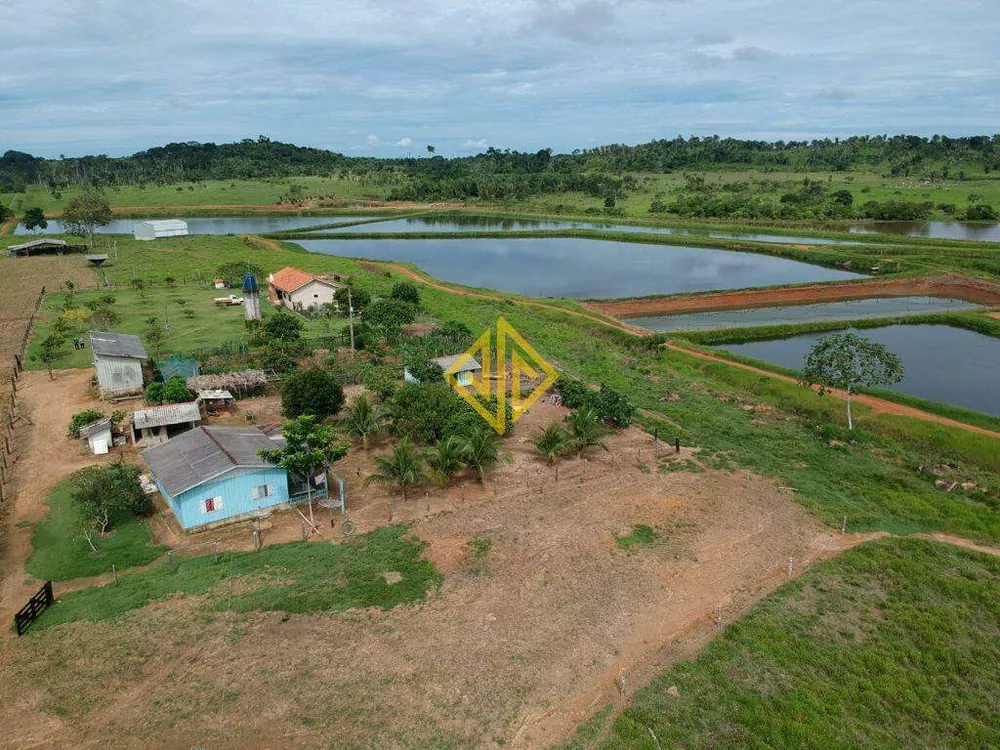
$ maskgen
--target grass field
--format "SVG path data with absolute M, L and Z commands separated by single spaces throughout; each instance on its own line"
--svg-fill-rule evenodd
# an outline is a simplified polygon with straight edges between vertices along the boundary
M 1000 562 L 996 558 L 935 543 L 913 540 L 886 540 L 864 545 L 813 568 L 795 582 L 788 583 L 714 640 L 694 661 L 680 662 L 635 694 L 599 742 L 565 744 L 564 750 L 586 747 L 608 750 L 672 748 L 713 748 L 996 747 L 1000 742 L 996 697 L 1000 683 Z M 582 738 L 596 738 L 603 713 L 581 727 Z M 674 686 L 677 698 L 666 692 Z
M 94 543 L 98 551 L 94 553 L 80 533 L 78 518 L 71 503 L 72 478 L 67 478 L 54 487 L 47 500 L 48 512 L 46 519 L 35 526 L 32 539 L 33 552 L 26 564 L 26 571 L 40 580 L 59 581 L 110 573 L 113 564 L 119 570 L 152 562 L 163 554 L 164 548 L 150 545 L 151 533 L 145 521 L 138 519 L 116 525 L 110 535 L 105 538 L 95 536 Z

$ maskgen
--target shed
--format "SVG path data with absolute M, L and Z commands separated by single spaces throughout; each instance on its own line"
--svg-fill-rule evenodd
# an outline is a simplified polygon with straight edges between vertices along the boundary
M 287 471 L 265 461 L 259 454 L 259 450 L 276 448 L 277 444 L 256 427 L 199 427 L 142 452 L 152 479 L 184 528 L 189 529 L 243 519 L 266 508 L 288 503 L 291 499 Z
M 139 338 L 133 335 L 110 332 L 90 332 L 91 346 L 101 397 L 111 399 L 137 395 L 142 392 L 144 383 L 142 366 L 148 356 Z
M 453 374 L 457 383 L 463 386 L 470 386 L 475 379 L 481 378 L 482 372 L 482 367 L 474 358 L 468 357 L 466 361 L 454 370 Z M 431 359 L 430 361 L 439 366 L 446 375 L 448 381 L 448 370 L 460 359 L 467 356 L 463 354 L 456 354 Z M 404 381 L 410 383 L 420 383 L 419 379 L 412 375 L 408 367 L 404 367 Z
M 110 417 L 105 417 L 78 428 L 81 439 L 86 439 L 91 453 L 95 455 L 102 455 L 107 454 L 113 443 L 112 432 L 112 421 Z
M 297 311 L 321 306 L 325 304 L 335 304 L 335 293 L 341 286 L 328 280 L 292 267 L 286 267 L 268 277 L 269 297 L 272 302 Z
M 8 246 L 9 255 L 14 256 L 28 256 L 34 254 L 61 254 L 69 252 L 79 252 L 87 250 L 85 245 L 69 245 L 66 241 L 55 239 L 36 239 L 21 244 Z
M 148 446 L 164 442 L 175 436 L 192 429 L 200 422 L 201 416 L 198 401 L 165 405 L 134 411 L 132 419 L 132 431 L 133 443 L 143 440 Z
M 188 226 L 185 221 L 177 219 L 169 219 L 165 220 L 153 220 L 134 222 L 133 227 L 133 235 L 136 240 L 150 240 L 162 238 L 188 235 Z
M 230 409 L 234 401 L 234 397 L 230 391 L 222 389 L 203 389 L 198 394 L 198 402 L 203 409 L 207 412 L 214 411 L 220 409 Z

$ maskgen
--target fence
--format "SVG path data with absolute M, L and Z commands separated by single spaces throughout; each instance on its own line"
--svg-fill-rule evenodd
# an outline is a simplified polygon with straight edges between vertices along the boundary
M 36 594 L 31 597 L 26 605 L 15 614 L 15 625 L 18 636 L 23 635 L 27 630 L 48 607 L 54 602 L 54 598 L 51 581 L 46 581 Z
M 6 501 L 11 470 L 19 457 L 11 446 L 14 438 L 14 426 L 17 419 L 16 410 L 18 394 L 17 384 L 20 376 L 24 369 L 24 360 L 35 320 L 45 294 L 45 287 L 42 286 L 22 335 L 18 350 L 14 353 L 10 381 L 10 391 L 2 407 L 6 412 L 6 427 L 0 447 L 0 504 Z

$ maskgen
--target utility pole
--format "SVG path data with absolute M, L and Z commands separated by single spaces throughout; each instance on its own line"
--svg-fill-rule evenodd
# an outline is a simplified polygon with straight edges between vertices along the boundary
M 350 344 L 352 352 L 355 350 L 354 327 L 353 322 L 353 307 L 350 287 L 348 285 L 348 299 L 349 317 L 350 339 Z

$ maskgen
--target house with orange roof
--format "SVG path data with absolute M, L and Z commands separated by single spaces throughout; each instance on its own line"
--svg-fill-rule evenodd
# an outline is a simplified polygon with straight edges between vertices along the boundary
M 335 304 L 334 294 L 341 286 L 329 280 L 292 267 L 286 267 L 268 276 L 268 294 L 271 302 L 295 311 L 301 311 L 311 308 L 318 308 L 325 304 Z

